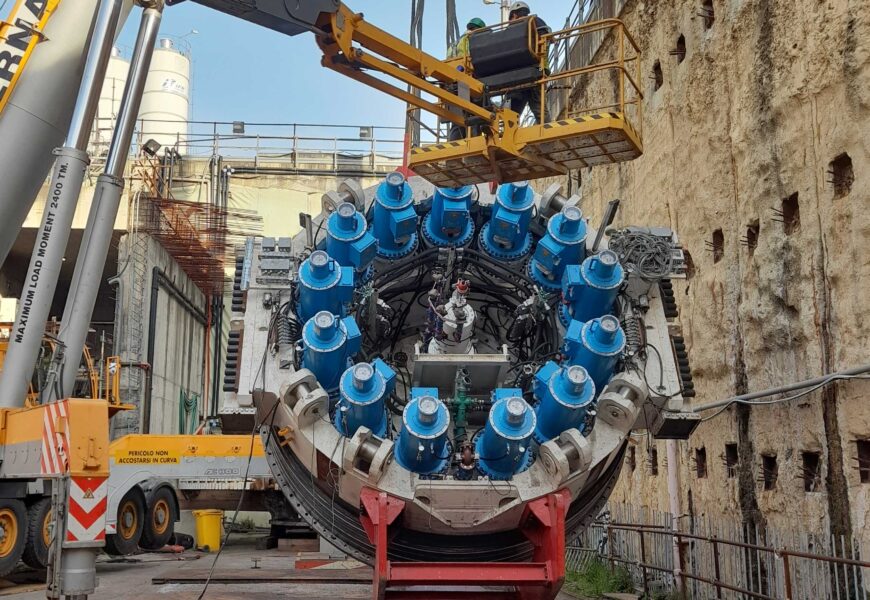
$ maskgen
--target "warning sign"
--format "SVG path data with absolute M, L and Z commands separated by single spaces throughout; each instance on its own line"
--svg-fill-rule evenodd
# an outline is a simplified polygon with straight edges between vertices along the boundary
M 115 460 L 116 464 L 180 464 L 180 454 L 172 451 L 159 449 L 149 450 L 124 450 L 119 452 L 116 456 Z

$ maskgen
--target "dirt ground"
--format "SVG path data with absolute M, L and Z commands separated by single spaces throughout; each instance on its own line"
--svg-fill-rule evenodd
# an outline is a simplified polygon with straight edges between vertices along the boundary
M 121 562 L 111 561 L 104 555 L 98 565 L 99 587 L 90 600 L 156 599 L 167 600 L 196 600 L 202 591 L 202 584 L 152 583 L 153 578 L 167 578 L 206 571 L 211 567 L 214 555 L 187 552 L 182 555 L 154 554 L 137 555 Z M 334 584 L 245 583 L 241 584 L 211 584 L 205 596 L 209 600 L 287 598 L 311 600 L 370 600 L 372 586 L 355 584 Z M 244 571 L 246 577 L 253 579 L 264 573 L 273 573 L 293 568 L 294 554 L 277 550 L 256 551 L 254 537 L 239 537 L 225 549 L 215 570 L 215 574 Z M 45 594 L 43 587 L 33 583 L 21 585 L 21 593 L 14 593 L 14 589 L 0 589 L 0 596 L 22 600 L 44 600 Z M 253 557 L 259 558 L 259 571 L 253 569 Z M 560 594 L 557 600 L 572 600 L 572 596 Z M 32 573 L 29 581 L 36 581 L 40 574 Z

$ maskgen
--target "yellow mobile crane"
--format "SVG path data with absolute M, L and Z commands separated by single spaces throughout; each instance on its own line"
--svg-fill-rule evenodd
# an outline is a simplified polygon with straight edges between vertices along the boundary
M 233 509 L 238 503 L 237 496 L 252 483 L 253 490 L 246 490 L 246 506 L 254 510 L 268 509 L 273 515 L 272 526 L 275 532 L 288 527 L 299 528 L 293 512 L 274 488 L 260 438 L 241 435 L 145 435 L 126 435 L 108 444 L 107 480 L 100 484 L 106 489 L 105 516 L 100 525 L 108 553 L 116 555 L 132 554 L 139 549 L 156 550 L 171 542 L 180 512 L 185 506 Z M 136 408 L 120 402 L 121 359 L 117 356 L 106 357 L 101 370 L 86 345 L 83 354 L 83 368 L 79 369 L 83 398 L 103 403 L 82 405 L 75 401 L 41 406 L 40 382 L 44 380 L 44 368 L 38 365 L 25 402 L 26 411 L 0 425 L 0 432 L 10 425 L 21 430 L 5 438 L 5 444 L 16 445 L 26 438 L 27 429 L 18 427 L 24 414 L 33 419 L 47 411 L 52 422 L 43 426 L 39 463 L 40 475 L 25 485 L 13 485 L 21 473 L 0 469 L 0 487 L 8 494 L 14 489 L 15 498 L 0 498 L 0 577 L 7 575 L 22 561 L 32 568 L 43 569 L 48 565 L 49 551 L 56 528 L 52 503 L 52 486 L 71 450 L 64 430 L 83 424 L 69 419 L 83 409 L 91 417 L 99 412 L 105 420 L 120 411 Z M 0 322 L 0 370 L 2 374 L 11 324 Z M 237 489 L 216 493 L 212 483 L 245 479 Z M 52 336 L 47 335 L 43 340 L 44 353 L 50 353 L 57 346 Z M 52 445 L 51 430 L 56 434 Z
M 641 155 L 640 51 L 619 20 L 605 20 L 541 36 L 529 18 L 486 29 L 473 35 L 468 56 L 458 61 L 440 60 L 377 28 L 337 0 L 193 0 L 198 3 L 289 35 L 312 31 L 324 55 L 322 64 L 466 130 L 466 138 L 413 148 L 408 167 L 438 186 L 517 181 L 563 174 L 571 169 L 631 160 Z M 103 174 L 99 177 L 46 384 L 50 395 L 45 403 L 26 408 L 27 389 L 56 283 L 88 157 L 85 151 L 114 34 L 122 17 L 124 0 L 100 0 L 92 27 L 81 84 L 64 146 L 59 149 L 49 188 L 52 192 L 26 279 L 29 285 L 12 333 L 0 385 L 0 560 L 13 560 L 27 537 L 41 530 L 49 568 L 48 597 L 84 598 L 96 588 L 95 553 L 105 544 L 110 463 L 108 423 L 111 405 L 101 399 L 70 398 L 122 194 L 124 168 L 163 9 L 182 0 L 136 0 L 144 8 L 130 68 Z M 512 91 L 539 85 L 543 95 L 564 81 L 610 71 L 618 75 L 602 105 L 554 121 L 544 105 L 535 125 L 523 126 L 519 115 L 496 101 Z M 570 50 L 587 35 L 605 37 L 609 32 L 614 58 L 592 65 L 547 67 L 547 56 L 554 43 Z M 40 502 L 41 519 L 30 515 L 22 499 L 39 486 L 49 495 Z M 0 138 L 0 156 L 10 156 L 16 139 Z M 57 526 L 45 527 L 51 512 Z

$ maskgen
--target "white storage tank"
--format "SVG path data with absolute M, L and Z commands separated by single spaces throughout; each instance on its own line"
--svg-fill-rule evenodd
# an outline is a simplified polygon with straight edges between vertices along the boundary
M 102 87 L 93 127 L 93 134 L 91 140 L 92 147 L 91 152 L 92 157 L 97 157 L 106 153 L 115 126 L 116 120 L 128 74 L 130 64 L 129 60 L 123 57 L 118 47 L 113 47 L 108 65 L 105 79 Z
M 150 70 L 145 85 L 140 111 L 142 143 L 154 138 L 163 148 L 173 148 L 181 141 L 178 151 L 182 154 L 186 154 L 184 144 L 188 133 L 190 85 L 190 56 L 186 45 L 181 45 L 168 38 L 159 39 L 157 48 L 154 53 Z

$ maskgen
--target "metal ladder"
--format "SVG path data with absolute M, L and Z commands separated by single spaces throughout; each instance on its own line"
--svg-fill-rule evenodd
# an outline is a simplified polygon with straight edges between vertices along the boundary
M 147 259 L 148 237 L 139 231 L 137 215 L 143 192 L 139 191 L 132 194 L 129 210 L 131 215 L 128 230 L 128 243 L 127 268 L 132 271 L 131 283 L 128 290 L 124 309 L 118 304 L 116 311 L 116 322 L 124 322 L 123 339 L 119 352 L 124 362 L 142 363 L 144 359 L 144 341 L 145 329 L 143 312 L 145 308 L 145 296 L 147 292 Z M 125 368 L 120 392 L 122 403 L 139 406 L 144 385 L 144 371 L 140 368 Z M 139 432 L 138 411 L 130 411 L 124 421 L 119 420 L 114 432 L 117 436 Z

